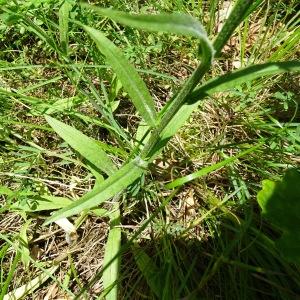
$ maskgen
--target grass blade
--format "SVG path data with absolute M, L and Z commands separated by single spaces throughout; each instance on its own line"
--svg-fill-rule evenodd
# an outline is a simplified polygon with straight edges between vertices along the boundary
M 88 26 L 82 25 L 84 29 L 90 36 L 94 41 L 96 45 L 99 50 L 106 58 L 108 62 L 112 67 L 119 79 L 122 83 L 124 89 L 129 95 L 138 112 L 147 123 L 150 127 L 155 127 L 156 123 L 156 113 L 155 109 L 154 102 L 144 82 L 141 78 L 138 73 L 135 69 L 127 60 L 123 55 L 121 51 L 108 39 L 107 39 L 103 33 Z
M 71 8 L 72 10 L 72 5 L 70 1 L 69 0 L 65 0 L 59 10 L 59 24 L 60 40 L 61 46 L 64 52 L 67 53 L 68 51 L 68 42 L 69 20 L 69 15 Z
M 120 204 L 116 203 L 114 209 L 114 210 L 111 214 L 111 218 L 110 229 L 109 233 L 105 247 L 105 251 L 103 265 L 103 269 L 104 269 L 102 277 L 105 296 L 105 300 L 118 300 L 117 296 L 118 290 L 117 282 L 119 277 L 120 257 L 119 253 L 121 248 L 121 228 L 116 226 L 120 225 L 120 212 L 119 205 Z
M 52 83 L 54 83 L 62 79 L 63 77 L 59 75 L 60 76 L 57 76 L 48 80 L 46 80 L 40 83 L 33 85 L 30 86 L 23 89 L 18 90 L 18 93 L 23 94 L 28 92 L 39 88 L 49 84 Z
M 10 11 L 10 13 L 15 14 L 13 15 L 19 16 L 22 21 L 27 29 L 35 34 L 43 41 L 55 51 L 57 51 L 59 54 L 59 50 L 57 45 L 53 36 L 50 32 L 48 29 L 48 31 L 44 30 L 41 26 L 38 25 L 28 17 L 24 14 L 25 15 L 17 14 L 13 13 L 15 12 Z
M 46 221 L 43 225 L 46 225 L 61 218 L 68 217 L 79 213 L 86 209 L 89 209 L 98 205 L 102 203 L 115 195 L 127 187 L 143 174 L 144 168 L 140 164 L 140 158 L 137 158 L 125 165 L 104 181 L 96 188 L 68 206 L 56 212 L 50 217 Z
M 170 183 L 165 186 L 168 188 L 174 188 L 178 186 L 180 186 L 195 179 L 206 175 L 225 166 L 246 155 L 254 151 L 262 145 L 262 143 L 259 144 L 254 146 L 236 155 L 237 156 L 230 157 L 218 163 L 205 167 L 198 171 L 183 177 L 177 179 Z
M 278 60 L 282 59 L 287 53 L 289 55 L 294 52 L 294 49 L 298 49 L 299 47 L 300 31 L 300 27 L 298 27 L 291 36 L 286 39 L 275 52 L 271 55 L 270 60 Z
M 49 195 L 44 195 L 36 197 L 35 196 L 28 198 L 25 203 L 24 201 L 13 203 L 10 207 L 11 210 L 20 210 L 26 212 L 34 212 L 59 209 L 71 204 L 73 201 L 69 199 L 64 197 L 60 197 Z
M 148 31 L 163 32 L 187 36 L 195 37 L 199 39 L 212 54 L 213 52 L 213 48 L 210 42 L 207 37 L 207 34 L 201 23 L 191 16 L 186 14 L 176 13 L 170 14 L 162 13 L 155 15 L 134 15 L 119 11 L 108 9 L 101 8 L 86 4 L 82 4 L 83 6 L 92 10 L 115 21 L 123 24 L 129 26 Z
M 1 289 L 0 295 L 0 299 L 4 299 L 6 297 L 5 295 L 13 278 L 14 273 L 17 267 L 17 265 L 20 260 L 21 254 L 18 252 L 16 252 L 15 256 L 11 264 L 10 265 L 8 273 L 4 283 L 2 284 Z
M 48 269 L 47 268 L 47 273 L 42 273 L 29 282 L 5 295 L 4 296 L 3 300 L 15 300 L 24 298 L 27 295 L 31 293 L 39 287 L 46 281 L 50 278 L 49 274 L 52 275 L 58 268 L 58 266 L 54 266 Z
M 162 296 L 163 286 L 159 276 L 160 272 L 159 268 L 158 268 L 152 260 L 138 245 L 134 245 L 132 248 L 132 253 L 133 251 L 134 258 L 141 272 L 145 278 L 149 286 L 153 292 L 158 298 L 160 300 Z
M 107 175 L 111 175 L 116 168 L 114 164 L 98 144 L 93 140 L 82 133 L 76 129 L 57 120 L 49 116 L 45 117 L 49 124 L 55 131 L 59 135 L 74 149 L 78 152 L 94 166 L 99 169 L 106 173 Z

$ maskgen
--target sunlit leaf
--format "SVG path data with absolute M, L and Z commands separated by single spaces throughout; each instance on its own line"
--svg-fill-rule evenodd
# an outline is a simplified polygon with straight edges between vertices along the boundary
M 166 14 L 168 13 L 150 14 L 130 14 L 125 12 L 102 8 L 86 4 L 82 4 L 83 6 L 92 10 L 115 21 L 123 24 L 129 26 L 148 31 L 163 32 L 187 36 L 192 36 L 198 38 L 204 45 L 205 50 L 213 54 L 213 48 L 209 40 L 208 40 L 206 32 L 201 23 L 191 16 L 186 14 L 178 13 Z
M 103 269 L 104 269 L 102 278 L 105 296 L 105 299 L 110 300 L 116 300 L 118 299 L 117 295 L 118 291 L 117 286 L 118 288 L 118 283 L 120 263 L 120 258 L 119 254 L 121 247 L 121 228 L 119 227 L 120 223 L 120 213 L 119 204 L 115 203 L 113 210 L 110 214 L 110 218 L 111 220 L 110 225 L 110 229 L 105 247 L 105 251 L 103 263 Z
M 141 163 L 139 158 L 137 158 L 125 165 L 104 181 L 100 183 L 98 187 L 93 189 L 92 191 L 88 193 L 78 200 L 75 201 L 70 205 L 56 212 L 50 217 L 46 220 L 45 225 L 50 223 L 56 220 L 64 217 L 68 217 L 79 213 L 86 209 L 89 209 L 98 205 L 109 199 L 121 191 L 126 188 L 138 178 L 141 176 L 144 171 L 144 167 Z
M 29 197 L 24 201 L 19 201 L 15 203 L 14 203 L 9 207 L 13 210 L 19 210 L 27 212 L 33 212 L 51 210 L 59 209 L 67 206 L 71 204 L 73 200 L 67 199 L 69 198 L 55 196 L 47 195 L 43 195 L 41 196 L 33 196 Z
M 21 260 L 27 270 L 28 266 L 29 268 L 30 259 L 29 261 L 30 251 L 29 249 L 27 231 L 29 226 L 31 222 L 31 220 L 29 219 L 23 224 L 20 230 L 19 237 L 19 245 L 21 257 Z
M 285 62 L 274 62 L 258 65 L 253 65 L 237 71 L 217 77 L 209 81 L 202 86 L 194 90 L 194 91 L 191 95 L 190 103 L 195 102 L 206 94 L 212 94 L 217 92 L 221 92 L 235 88 L 242 84 L 246 83 L 265 76 L 270 76 L 279 74 L 287 72 L 300 72 L 300 61 L 287 61 Z
M 46 116 L 46 120 L 55 131 L 58 134 L 74 149 L 79 153 L 94 166 L 109 175 L 113 173 L 116 168 L 114 164 L 102 149 L 100 145 L 95 141 L 85 135 L 76 129 L 53 118 L 49 116 Z
M 69 21 L 69 14 L 72 8 L 72 1 L 68 0 L 64 0 L 64 1 L 59 10 L 59 24 L 60 40 L 61 46 L 63 49 L 66 54 L 68 49 L 68 45 Z
M 144 82 L 141 78 L 138 73 L 135 69 L 127 60 L 119 49 L 101 32 L 88 26 L 82 25 L 84 29 L 90 36 L 94 41 L 96 45 L 99 50 L 106 58 L 106 59 L 113 69 L 122 83 L 124 89 L 129 95 L 131 99 L 137 110 L 149 126 L 156 127 L 156 114 L 155 109 L 154 102 Z

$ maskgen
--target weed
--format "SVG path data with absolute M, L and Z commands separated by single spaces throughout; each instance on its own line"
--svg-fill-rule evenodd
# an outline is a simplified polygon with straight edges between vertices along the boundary
M 297 294 L 299 283 L 298 267 L 290 265 L 280 254 L 271 238 L 277 235 L 276 228 L 262 222 L 253 199 L 263 178 L 278 176 L 286 168 L 297 163 L 299 150 L 298 87 L 293 92 L 284 82 L 289 75 L 277 76 L 282 73 L 300 71 L 300 62 L 287 60 L 296 57 L 299 32 L 298 14 L 294 1 L 282 8 L 283 0 L 277 6 L 261 1 L 237 1 L 234 6 L 228 1 L 151 1 L 145 6 L 129 1 L 113 1 L 102 5 L 137 12 L 133 14 L 70 1 L 15 1 L 3 3 L 0 32 L 6 49 L 1 55 L 1 144 L 1 214 L 11 221 L 3 223 L 1 237 L 4 241 L 0 256 L 5 265 L 1 268 L 2 296 L 17 295 L 17 288 L 27 282 L 16 280 L 13 272 L 20 273 L 22 264 L 29 275 L 30 287 L 22 293 L 32 293 L 39 288 L 41 297 L 50 297 L 50 293 L 42 289 L 44 281 L 52 279 L 53 295 L 89 298 L 99 296 L 108 299 L 126 298 L 193 299 L 269 297 L 287 299 Z M 72 241 L 69 231 L 62 233 L 54 223 L 71 217 L 77 234 Z M 42 265 L 34 259 L 33 248 L 43 253 Z M 41 281 L 38 273 L 29 273 L 33 265 L 45 275 Z M 64 278 L 56 275 L 58 264 Z M 203 21 L 204 26 L 188 13 L 193 14 Z

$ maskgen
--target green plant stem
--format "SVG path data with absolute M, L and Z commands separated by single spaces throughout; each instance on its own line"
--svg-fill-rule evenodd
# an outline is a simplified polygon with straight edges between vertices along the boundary
M 203 60 L 190 77 L 180 91 L 174 100 L 170 107 L 163 116 L 159 125 L 156 129 L 153 129 L 148 142 L 145 146 L 140 155 L 141 159 L 151 160 L 151 156 L 154 154 L 156 145 L 159 141 L 160 135 L 164 129 L 169 123 L 182 106 L 185 102 L 186 103 L 190 94 L 194 89 L 208 70 L 209 70 L 213 59 L 213 54 L 211 55 L 208 49 L 202 46 Z M 252 3 L 252 1 L 248 0 L 238 0 L 231 13 L 229 17 L 226 21 L 221 31 L 217 37 L 214 43 L 214 49 L 217 55 L 226 43 L 236 28 L 243 20 L 248 10 Z
M 159 135 L 161 134 L 164 129 L 169 123 L 173 117 L 175 115 L 186 100 L 189 95 L 193 90 L 210 67 L 211 65 L 211 57 L 204 60 L 197 68 L 188 80 L 175 99 L 173 103 L 163 116 L 159 125 L 158 128 L 154 129 L 147 144 L 145 146 L 140 155 L 141 158 L 144 159 L 149 158 L 155 148 L 155 146 L 159 139 Z

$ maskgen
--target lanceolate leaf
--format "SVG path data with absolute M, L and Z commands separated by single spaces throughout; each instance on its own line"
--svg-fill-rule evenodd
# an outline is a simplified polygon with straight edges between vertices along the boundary
M 162 132 L 160 136 L 160 140 L 153 154 L 153 158 L 164 146 L 172 136 L 176 134 L 180 127 L 183 126 L 190 116 L 197 108 L 201 100 L 202 100 L 207 96 L 219 92 L 224 92 L 243 84 L 265 76 L 270 76 L 288 72 L 300 72 L 300 61 L 288 61 L 286 62 L 275 62 L 258 65 L 247 67 L 229 74 L 222 75 L 207 82 L 207 83 L 196 89 L 191 93 L 189 101 L 182 106 Z M 150 128 L 144 128 L 142 132 L 146 132 Z
M 73 201 L 69 199 L 64 197 L 60 197 L 49 195 L 43 195 L 38 197 L 34 196 L 28 197 L 29 198 L 25 200 L 27 201 L 22 201 L 12 204 L 11 209 L 14 210 L 19 210 L 27 212 L 35 212 L 47 210 L 53 210 L 62 208 L 67 206 L 71 204 Z
M 154 102 L 144 82 L 141 78 L 138 73 L 135 69 L 127 60 L 123 55 L 121 51 L 108 39 L 107 39 L 103 33 L 90 27 L 82 25 L 84 29 L 90 36 L 95 42 L 97 47 L 102 54 L 106 57 L 106 59 L 116 73 L 119 79 L 122 83 L 124 90 L 126 90 L 130 97 L 137 110 L 150 127 L 156 127 L 156 114 L 155 109 Z
M 45 225 L 46 225 L 61 218 L 68 217 L 79 213 L 86 209 L 89 209 L 98 205 L 109 199 L 127 187 L 143 174 L 144 168 L 140 163 L 140 159 L 137 158 L 125 165 L 104 181 L 99 184 L 99 186 L 88 193 L 78 200 L 75 201 L 70 205 L 54 213 L 51 217 L 46 220 Z
M 104 172 L 108 175 L 112 174 L 116 168 L 114 164 L 102 149 L 97 142 L 88 137 L 76 129 L 57 120 L 49 116 L 46 116 L 46 120 L 55 131 L 58 134 L 74 149 L 82 155 L 86 159 L 96 167 Z
M 206 32 L 201 23 L 189 15 L 176 13 L 170 14 L 163 13 L 154 15 L 136 15 L 130 14 L 123 12 L 110 9 L 105 9 L 90 5 L 83 4 L 83 6 L 91 9 L 98 13 L 111 19 L 117 22 L 133 27 L 147 31 L 163 32 L 177 34 L 187 36 L 192 36 L 198 38 L 204 45 L 205 49 L 213 53 L 213 48 L 209 40 L 208 40 Z
M 105 247 L 105 251 L 103 263 L 103 269 L 104 269 L 102 278 L 103 282 L 104 292 L 106 300 L 117 300 L 118 282 L 120 262 L 120 256 L 117 254 L 120 253 L 121 245 L 121 228 L 116 226 L 120 225 L 120 214 L 119 203 L 116 202 L 114 206 L 113 210 L 110 214 L 111 221 L 110 224 L 110 229 Z
M 247 67 L 241 70 L 229 74 L 223 75 L 210 81 L 194 91 L 190 97 L 189 103 L 185 103 L 175 115 L 169 124 L 160 135 L 160 142 L 157 146 L 156 151 L 160 151 L 167 142 L 189 118 L 192 113 L 196 109 L 202 99 L 203 99 L 208 95 L 218 92 L 223 92 L 247 82 L 250 82 L 261 77 L 274 75 L 286 72 L 300 72 L 300 62 L 296 61 L 290 61 L 288 62 L 278 62 L 270 63 Z
M 59 10 L 59 24 L 60 38 L 61 46 L 63 49 L 65 53 L 67 53 L 68 47 L 68 34 L 69 26 L 68 28 L 69 16 L 70 11 L 72 8 L 72 4 L 70 0 L 64 0 L 63 4 L 62 5 Z
M 112 175 L 117 169 L 96 141 L 91 139 L 72 127 L 50 117 L 46 117 L 48 122 L 59 135 L 63 138 L 78 152 L 95 166 L 107 173 L 108 175 Z M 105 290 L 107 290 L 106 299 L 111 300 L 117 299 L 117 280 L 119 272 L 120 257 L 115 256 L 120 249 L 121 241 L 121 229 L 118 227 L 112 227 L 109 233 L 107 243 L 105 247 L 104 264 L 105 269 L 103 273 L 103 285 Z M 117 191 L 127 187 L 130 182 L 123 187 L 122 182 L 115 186 L 111 176 L 106 186 L 100 183 L 94 190 L 79 200 L 74 202 L 69 201 L 68 205 L 61 205 L 59 208 L 67 206 L 65 210 L 58 211 L 53 217 L 60 214 L 66 214 L 65 217 L 58 217 L 55 220 L 64 218 L 73 214 L 79 213 L 84 209 L 93 207 L 111 197 L 115 194 L 114 187 Z M 119 225 L 120 219 L 120 211 L 117 202 L 111 215 L 111 226 Z M 129 182 L 125 180 L 133 180 L 136 178 L 127 173 L 123 174 L 123 182 Z M 38 207 L 40 210 L 44 208 L 44 206 Z M 120 178 L 117 174 L 117 180 Z
M 230 74 L 223 75 L 209 81 L 201 87 L 196 89 L 191 95 L 191 102 L 197 101 L 199 98 L 203 97 L 203 94 L 211 94 L 217 92 L 222 92 L 238 86 L 244 83 L 249 82 L 261 77 L 274 75 L 286 72 L 300 72 L 300 61 L 288 61 L 286 62 L 274 62 L 258 65 L 251 66 L 237 71 Z

